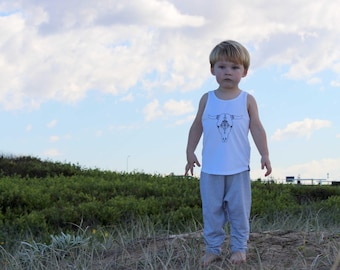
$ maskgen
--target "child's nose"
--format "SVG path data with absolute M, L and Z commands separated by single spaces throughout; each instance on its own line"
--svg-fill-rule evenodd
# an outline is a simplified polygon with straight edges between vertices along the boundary
M 232 69 L 228 67 L 225 69 L 225 73 L 227 74 L 230 74 Z

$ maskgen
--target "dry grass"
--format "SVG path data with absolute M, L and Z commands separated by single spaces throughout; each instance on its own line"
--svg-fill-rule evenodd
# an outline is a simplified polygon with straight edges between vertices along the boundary
M 197 228 L 195 232 L 180 234 L 170 234 L 164 231 L 158 231 L 150 224 L 138 224 L 133 227 L 108 228 L 96 230 L 80 229 L 77 235 L 62 234 L 58 236 L 53 236 L 50 244 L 21 242 L 16 250 L 10 253 L 2 248 L 0 252 L 1 259 L 0 268 L 4 270 L 39 269 L 72 269 L 103 270 L 114 269 L 118 270 L 137 269 L 177 269 L 202 269 L 200 259 L 204 252 L 204 246 L 201 229 Z M 204 269 L 301 269 L 334 270 L 339 269 L 340 254 L 340 232 L 333 230 L 315 230 L 311 229 L 302 231 L 282 229 L 272 229 L 267 231 L 251 232 L 246 264 L 239 266 L 231 265 L 228 259 L 230 255 L 229 248 L 229 237 L 225 241 L 221 260 Z
M 238 267 L 231 265 L 228 259 L 231 256 L 228 249 L 229 239 L 226 239 L 221 260 L 212 264 L 208 269 L 309 269 L 330 270 L 333 264 L 336 270 L 335 259 L 340 250 L 340 235 L 327 233 L 311 233 L 307 234 L 302 232 L 284 231 L 272 231 L 274 232 L 252 233 L 250 237 L 249 248 L 246 264 Z M 192 269 L 201 269 L 200 258 L 204 251 L 203 239 L 200 232 L 196 233 L 183 235 L 178 235 L 178 237 L 139 239 L 124 249 L 109 250 L 103 253 L 102 257 L 97 259 L 91 269 Z

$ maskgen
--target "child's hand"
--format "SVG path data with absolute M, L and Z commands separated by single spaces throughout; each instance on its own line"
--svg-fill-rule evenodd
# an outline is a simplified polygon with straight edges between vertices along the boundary
M 265 177 L 271 174 L 272 170 L 271 164 L 268 156 L 262 156 L 261 161 L 261 169 L 262 169 L 266 168 L 267 172 L 266 170 Z
M 187 163 L 185 169 L 185 174 L 183 175 L 187 176 L 189 171 L 190 171 L 191 175 L 193 175 L 193 171 L 195 166 L 195 164 L 199 167 L 201 166 L 195 154 L 194 153 L 192 154 L 188 154 L 187 159 Z

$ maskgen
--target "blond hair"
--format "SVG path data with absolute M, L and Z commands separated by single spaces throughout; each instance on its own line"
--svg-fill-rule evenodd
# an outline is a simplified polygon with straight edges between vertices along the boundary
M 244 46 L 237 42 L 232 40 L 228 40 L 220 43 L 216 45 L 210 54 L 209 59 L 211 67 L 213 67 L 217 61 L 223 60 L 227 60 L 238 64 L 242 64 L 243 65 L 245 70 L 249 70 L 248 69 L 250 65 L 250 56 L 248 51 Z

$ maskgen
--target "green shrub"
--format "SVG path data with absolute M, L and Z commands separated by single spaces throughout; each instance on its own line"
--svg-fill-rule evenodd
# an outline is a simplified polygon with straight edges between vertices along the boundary
M 339 197 L 340 195 L 340 189 L 339 187 L 329 186 L 321 186 L 317 185 L 313 186 L 301 185 L 289 185 L 291 192 L 298 204 L 302 205 L 307 203 L 323 201 L 323 200 L 327 200 L 329 197 L 338 195 Z
M 47 161 L 43 161 L 38 158 L 29 156 L 17 156 L 19 157 L 12 156 L 8 156 L 0 155 L 0 174 L 6 176 L 13 176 L 17 175 L 23 177 L 33 177 L 42 178 L 48 176 L 57 176 L 62 175 L 69 176 L 77 174 L 81 172 L 81 168 L 78 165 Z
M 10 235 L 23 235 L 27 233 L 44 237 L 57 233 L 71 231 L 76 223 L 85 226 L 116 226 L 120 224 L 125 224 L 135 219 L 147 217 L 151 222 L 174 228 L 186 225 L 194 219 L 198 222 L 202 222 L 201 205 L 198 179 L 174 176 L 149 175 L 144 173 L 122 173 L 106 171 L 83 169 L 59 163 L 43 163 L 33 158 L 22 159 L 20 162 L 2 157 L 1 164 L 8 164 L 1 168 L 0 183 L 0 242 L 5 240 Z M 338 225 L 340 221 L 339 204 L 340 188 L 336 187 L 312 186 L 314 187 L 258 182 L 252 182 L 252 208 L 251 217 L 265 217 L 269 220 L 282 213 L 296 214 L 300 218 L 317 214 L 320 219 Z M 43 174 L 35 173 L 31 178 L 28 166 L 32 162 L 36 171 L 40 168 Z M 13 172 L 7 169 L 13 166 Z
M 251 216 L 262 216 L 268 214 L 272 214 L 276 212 L 285 211 L 296 211 L 297 206 L 296 201 L 294 197 L 287 186 L 282 184 L 266 183 L 252 182 L 252 205 Z

